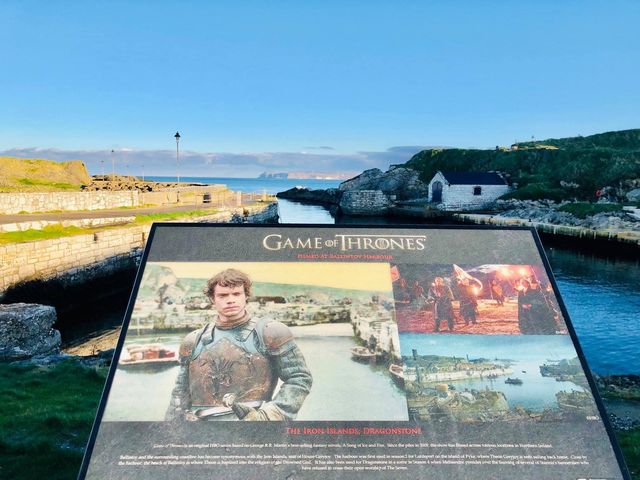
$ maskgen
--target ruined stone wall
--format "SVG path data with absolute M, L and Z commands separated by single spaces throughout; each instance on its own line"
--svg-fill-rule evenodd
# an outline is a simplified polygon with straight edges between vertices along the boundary
M 138 191 L 117 191 L 113 192 L 103 191 L 94 192 L 66 192 L 0 193 L 0 214 L 35 213 L 51 211 L 64 211 L 95 210 L 113 208 L 140 206 Z
M 389 197 L 379 190 L 353 190 L 344 192 L 340 201 L 340 207 L 343 213 L 347 215 L 378 215 L 385 214 L 391 205 Z

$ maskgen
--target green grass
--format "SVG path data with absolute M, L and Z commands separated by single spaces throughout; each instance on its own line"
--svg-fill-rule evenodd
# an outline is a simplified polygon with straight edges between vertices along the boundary
M 16 180 L 20 185 L 27 186 L 44 186 L 54 188 L 60 190 L 68 190 L 79 191 L 81 186 L 67 183 L 55 182 L 51 182 L 42 180 L 26 178 L 20 178 Z
M 64 362 L 51 367 L 18 367 L 7 365 L 0 365 L 0 437 L 0 478 L 20 480 L 45 478 L 49 480 L 76 478 L 108 369 L 102 368 L 97 370 L 83 367 L 71 362 Z
M 82 228 L 73 226 L 65 227 L 58 225 L 49 225 L 40 230 L 33 229 L 17 232 L 10 232 L 0 233 L 0 245 L 52 239 L 84 234 L 94 233 L 98 231 L 122 227 L 122 225 L 90 228 Z M 186 211 L 139 215 L 135 216 L 134 224 L 141 225 L 156 222 L 209 215 L 219 212 L 221 210 L 213 208 L 214 209 Z
M 635 480 L 640 480 L 640 427 L 632 430 L 624 432 L 617 432 L 616 434 L 632 478 Z
M 161 213 L 156 213 L 140 215 L 136 215 L 135 223 L 142 224 L 171 220 L 176 220 L 182 218 L 187 218 L 211 215 L 219 212 L 221 210 L 215 208 L 203 210 L 205 209 L 188 211 Z
M 616 212 L 622 210 L 622 204 L 610 203 L 600 204 L 585 202 L 579 202 L 577 203 L 572 203 L 564 205 L 558 209 L 559 211 L 568 212 L 581 219 L 600 213 Z
M 85 229 L 73 226 L 65 227 L 58 225 L 49 225 L 40 230 L 33 229 L 17 232 L 8 232 L 0 233 L 0 244 L 20 243 L 41 240 L 46 240 L 81 234 L 92 233 L 96 229 Z
M 527 185 L 500 197 L 502 199 L 534 200 L 545 199 L 557 202 L 571 198 L 571 193 L 568 192 L 560 188 L 556 188 L 544 183 L 531 183 Z

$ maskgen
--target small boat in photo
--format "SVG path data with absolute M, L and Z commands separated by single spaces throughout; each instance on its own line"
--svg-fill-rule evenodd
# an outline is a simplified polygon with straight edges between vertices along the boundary
M 157 370 L 171 367 L 179 364 L 178 354 L 176 350 L 158 343 L 152 343 L 150 344 L 135 344 L 126 346 L 119 362 L 118 366 L 125 369 L 153 370 Z
M 399 387 L 404 388 L 404 377 L 403 366 L 395 364 L 390 364 L 388 369 L 391 376 L 394 381 Z
M 512 378 L 508 377 L 505 381 L 505 384 L 520 385 L 524 384 L 523 383 L 523 381 L 521 379 L 517 378 Z
M 366 362 L 375 361 L 376 353 L 371 351 L 366 347 L 355 346 L 351 349 L 352 359 L 357 361 Z

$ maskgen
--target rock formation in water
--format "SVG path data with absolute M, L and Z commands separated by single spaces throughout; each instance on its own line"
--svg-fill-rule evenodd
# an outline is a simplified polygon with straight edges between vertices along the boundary
M 342 192 L 357 190 L 378 190 L 389 196 L 393 196 L 400 200 L 405 200 L 426 197 L 428 193 L 428 185 L 419 179 L 419 172 L 410 168 L 402 167 L 391 167 L 386 173 L 376 168 L 368 170 L 357 176 L 340 184 L 339 188 Z

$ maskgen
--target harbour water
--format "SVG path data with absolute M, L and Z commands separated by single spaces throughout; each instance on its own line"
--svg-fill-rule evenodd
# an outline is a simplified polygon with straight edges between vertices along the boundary
M 337 187 L 341 182 L 340 180 L 306 179 L 280 179 L 240 178 L 210 177 L 181 177 L 179 181 L 184 182 L 214 184 L 224 184 L 229 189 L 233 191 L 241 191 L 247 193 L 260 193 L 265 192 L 271 194 L 275 194 L 298 186 L 307 188 L 311 190 L 333 188 Z M 150 176 L 145 179 L 149 181 L 170 182 L 177 180 L 175 177 L 162 177 Z
M 545 250 L 566 306 L 591 370 L 599 374 L 640 374 L 640 271 L 640 260 L 610 258 L 573 249 L 545 246 Z M 338 186 L 338 181 L 279 180 L 200 178 L 192 181 L 228 184 L 230 188 L 244 189 L 248 191 L 260 191 L 261 185 L 271 193 L 288 189 L 300 184 L 313 188 L 325 188 Z M 281 223 L 303 223 L 332 224 L 337 222 L 323 206 L 303 204 L 282 199 L 278 201 Z M 111 306 L 100 310 L 108 319 L 99 319 L 95 323 L 100 329 L 109 328 L 115 329 L 122 319 L 128 292 L 118 294 L 122 297 L 119 301 L 110 302 Z M 364 223 L 373 224 L 406 223 L 404 219 L 372 218 L 343 218 L 338 219 L 338 223 Z M 73 332 L 63 332 L 63 341 L 68 342 Z M 90 337 L 92 332 L 82 334 Z
M 297 327 L 297 343 L 304 355 L 309 369 L 313 376 L 313 387 L 298 415 L 299 420 L 319 421 L 376 420 L 400 421 L 408 419 L 404 394 L 394 383 L 383 365 L 379 366 L 359 363 L 352 360 L 350 349 L 356 344 L 352 336 L 300 336 L 306 327 Z M 118 369 L 112 387 L 104 420 L 113 421 L 158 421 L 164 418 L 179 366 L 161 372 L 135 372 Z M 145 343 L 160 340 L 164 345 L 177 348 L 183 335 L 163 335 L 159 340 L 157 336 L 145 336 L 135 337 L 136 342 Z M 371 392 L 376 392 L 375 398 L 371 396 Z M 132 402 L 132 397 L 138 401 Z
M 448 382 L 458 391 L 466 389 L 503 391 L 511 409 L 518 406 L 533 411 L 541 411 L 547 408 L 557 408 L 556 392 L 565 391 L 584 391 L 582 387 L 570 381 L 557 382 L 555 378 L 542 376 L 539 367 L 547 362 L 575 358 L 576 354 L 569 337 L 562 335 L 509 336 L 493 335 L 435 335 L 408 333 L 402 333 L 400 339 L 403 356 L 411 355 L 414 348 L 419 355 L 432 355 L 463 358 L 476 359 L 483 358 L 487 361 L 499 363 L 507 361 L 513 373 L 495 378 L 473 378 Z M 504 383 L 507 377 L 520 379 L 523 383 L 518 385 Z
M 590 367 L 596 374 L 640 374 L 640 286 L 640 259 L 617 258 L 601 255 L 547 245 L 542 242 L 568 312 Z M 326 208 L 279 199 L 280 223 L 316 223 L 320 224 L 349 223 L 386 224 L 412 223 L 412 220 L 359 217 L 334 219 Z

